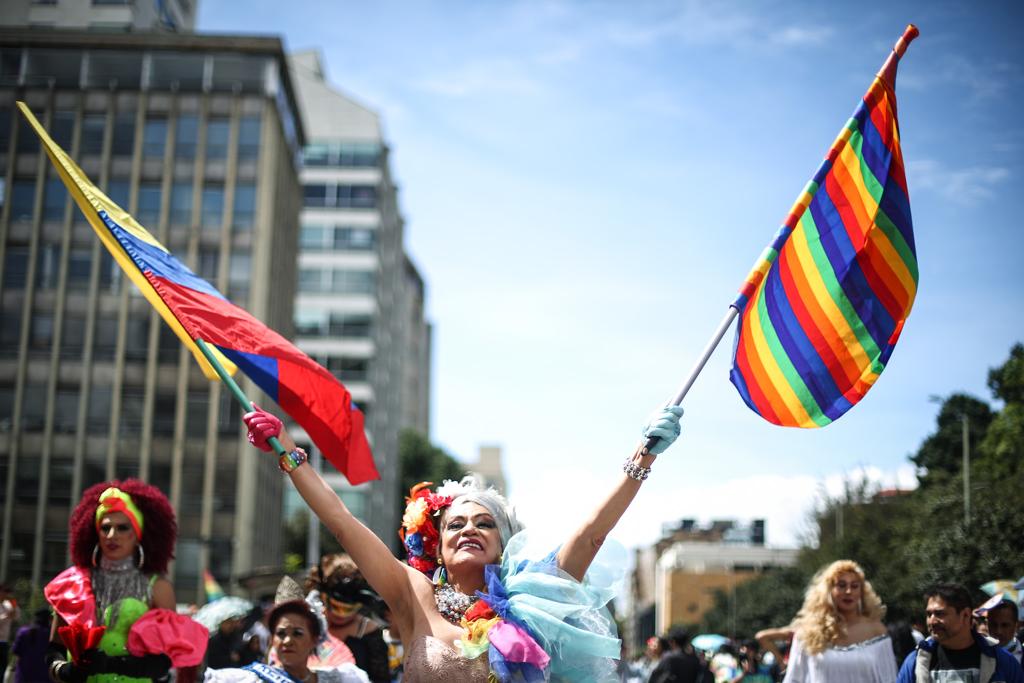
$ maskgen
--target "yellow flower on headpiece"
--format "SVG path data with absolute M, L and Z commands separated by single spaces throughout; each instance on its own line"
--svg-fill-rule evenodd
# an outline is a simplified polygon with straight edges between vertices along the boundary
M 429 507 L 426 500 L 422 498 L 416 498 L 408 503 L 402 520 L 404 528 L 408 531 L 417 531 L 427 520 L 427 516 Z

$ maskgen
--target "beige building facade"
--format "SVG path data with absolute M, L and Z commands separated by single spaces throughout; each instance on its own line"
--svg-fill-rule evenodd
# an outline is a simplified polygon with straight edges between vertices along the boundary
M 0 503 L 0 579 L 28 579 L 38 587 L 67 565 L 67 516 L 85 487 L 110 478 L 138 477 L 165 490 L 178 513 L 180 534 L 172 574 L 181 602 L 200 599 L 202 570 L 208 569 L 227 586 L 265 566 L 280 566 L 282 479 L 273 458 L 263 457 L 246 444 L 238 406 L 219 384 L 205 381 L 192 358 L 114 264 L 72 202 L 13 104 L 22 99 L 99 187 L 130 212 L 183 261 L 232 300 L 287 337 L 292 329 L 301 188 L 297 165 L 304 134 L 281 43 L 274 38 L 1 29 L 0 34 L 0 336 Z M 257 401 L 264 399 L 246 380 L 242 387 Z

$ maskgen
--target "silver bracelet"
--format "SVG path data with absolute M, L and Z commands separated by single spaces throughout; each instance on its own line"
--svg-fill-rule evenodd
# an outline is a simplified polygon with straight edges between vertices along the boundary
M 632 459 L 627 459 L 623 465 L 623 471 L 628 477 L 641 482 L 647 479 L 651 471 L 651 467 L 643 467 L 632 462 Z

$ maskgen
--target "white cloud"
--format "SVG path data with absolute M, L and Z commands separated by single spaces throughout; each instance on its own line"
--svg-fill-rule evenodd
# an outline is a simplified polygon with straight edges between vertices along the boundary
M 539 93 L 543 88 L 541 80 L 534 75 L 528 65 L 513 59 L 501 58 L 489 60 L 479 60 L 420 79 L 416 85 L 422 90 L 440 95 L 458 98 L 477 96 L 482 94 L 523 95 L 533 95 Z
M 675 523 L 684 518 L 696 518 L 700 523 L 715 519 L 766 520 L 767 543 L 774 547 L 796 547 L 813 536 L 810 520 L 812 513 L 823 503 L 823 495 L 839 496 L 847 483 L 866 479 L 872 487 L 912 489 L 918 484 L 912 465 L 903 465 L 891 472 L 871 466 L 855 472 L 833 472 L 821 478 L 808 475 L 764 474 L 730 477 L 726 467 L 720 480 L 710 482 L 658 480 L 659 472 L 653 473 L 611 536 L 627 547 L 649 545 L 658 539 L 662 525 Z M 555 464 L 533 480 L 529 488 L 512 489 L 510 497 L 527 527 L 550 535 L 555 543 L 563 539 L 605 496 L 614 477 L 597 475 L 592 467 L 568 468 Z
M 770 38 L 774 43 L 784 46 L 810 46 L 821 45 L 834 35 L 834 30 L 828 26 L 789 26 L 771 34 Z
M 1012 175 L 1008 168 L 995 166 L 977 167 L 979 166 L 956 169 L 946 167 L 939 161 L 931 159 L 921 159 L 908 163 L 908 183 L 912 192 L 919 190 L 935 192 L 953 203 L 969 206 L 993 198 L 995 194 L 994 186 L 1004 183 Z

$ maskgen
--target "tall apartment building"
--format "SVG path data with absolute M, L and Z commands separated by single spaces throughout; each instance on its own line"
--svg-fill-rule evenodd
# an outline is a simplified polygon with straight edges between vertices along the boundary
M 0 23 L 7 26 L 16 26 L 37 29 L 77 29 L 110 32 L 115 31 L 164 31 L 191 32 L 194 28 L 197 0 L 4 0 L 0 16 Z
M 381 480 L 353 488 L 329 467 L 324 476 L 358 516 L 386 542 L 396 538 L 402 504 L 398 490 L 398 434 L 405 427 L 428 433 L 430 330 L 424 318 L 425 289 L 422 277 L 404 251 L 404 223 L 398 206 L 398 191 L 390 172 L 388 147 L 383 137 L 379 115 L 328 84 L 317 51 L 292 54 L 291 67 L 309 141 L 304 150 L 301 177 L 303 187 L 298 292 L 295 305 L 297 345 L 339 377 L 367 417 L 367 426 Z
M 180 601 L 197 600 L 203 568 L 209 568 L 220 581 L 232 583 L 262 566 L 280 567 L 282 478 L 273 458 L 262 457 L 246 444 L 238 406 L 218 384 L 205 381 L 191 357 L 109 258 L 52 170 L 35 137 L 13 106 L 23 99 L 55 138 L 106 193 L 129 211 L 179 257 L 231 299 L 286 336 L 292 331 L 301 187 L 296 165 L 305 139 L 281 42 L 276 38 L 0 29 L 0 466 L 0 579 L 30 578 L 38 586 L 66 566 L 68 515 L 84 487 L 109 478 L 140 477 L 167 492 L 178 514 L 180 532 L 173 575 Z M 261 396 L 247 380 L 242 387 L 257 401 Z

